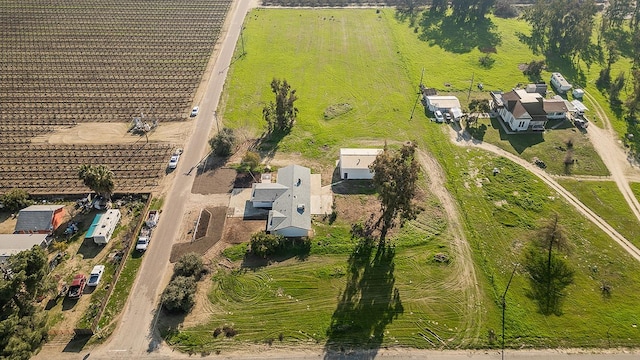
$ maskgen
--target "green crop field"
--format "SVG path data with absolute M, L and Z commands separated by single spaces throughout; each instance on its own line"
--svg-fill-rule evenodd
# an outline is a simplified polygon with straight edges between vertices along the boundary
M 217 271 L 212 278 L 210 319 L 200 325 L 167 332 L 167 342 L 184 351 L 208 352 L 254 344 L 366 347 L 397 346 L 424 348 L 457 348 L 498 347 L 501 324 L 500 299 L 515 263 L 521 262 L 523 250 L 542 221 L 558 213 L 573 246 L 566 257 L 576 274 L 559 315 L 541 316 L 529 294 L 527 275 L 521 267 L 516 273 L 507 297 L 506 340 L 508 347 L 583 346 L 588 347 L 637 346 L 640 342 L 636 295 L 640 289 L 640 265 L 536 177 L 501 157 L 452 145 L 447 127 L 432 123 L 419 105 L 412 120 L 410 116 L 423 67 L 425 83 L 442 91 L 449 89 L 463 98 L 473 76 L 490 89 L 507 89 L 526 80 L 516 66 L 535 57 L 517 39 L 514 32 L 527 30 L 522 22 L 493 19 L 497 38 L 494 69 L 482 69 L 477 60 L 480 55 L 478 48 L 454 46 L 452 35 L 411 28 L 395 19 L 393 10 L 311 10 L 259 9 L 250 13 L 245 23 L 244 44 L 247 54 L 233 64 L 220 110 L 226 126 L 262 134 L 261 107 L 272 98 L 269 87 L 272 77 L 289 80 L 299 97 L 300 116 L 291 133 L 275 145 L 277 151 L 298 155 L 316 167 L 333 167 L 339 146 L 381 146 L 386 139 L 392 144 L 411 139 L 439 160 L 447 178 L 446 188 L 456 199 L 474 261 L 480 293 L 475 302 L 468 303 L 467 289 L 461 288 L 457 269 L 464 260 L 456 256 L 447 219 L 434 195 L 425 194 L 425 212 L 396 233 L 387 249 L 361 245 L 349 236 L 349 224 L 339 212 L 335 224 L 316 221 L 309 257 L 289 259 L 266 266 Z M 228 326 L 238 331 L 234 337 L 212 336 L 214 329 Z M 244 244 L 225 253 L 241 266 Z M 433 261 L 437 252 L 451 256 L 448 266 Z M 546 142 L 549 150 L 564 143 L 563 135 Z M 612 287 L 608 297 L 599 291 L 604 282 Z M 576 144 L 587 149 L 588 144 L 576 134 Z M 593 166 L 592 173 L 602 173 L 601 165 Z M 352 195 L 355 209 L 361 195 Z M 487 95 L 472 92 L 472 98 Z M 491 174 L 496 166 L 501 174 Z

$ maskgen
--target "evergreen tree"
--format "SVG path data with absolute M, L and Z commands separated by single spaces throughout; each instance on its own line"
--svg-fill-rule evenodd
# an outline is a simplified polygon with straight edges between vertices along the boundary
M 291 87 L 286 80 L 282 81 L 274 78 L 271 83 L 271 87 L 272 91 L 275 95 L 275 102 L 271 102 L 263 108 L 263 117 L 267 123 L 267 129 L 268 133 L 275 131 L 286 132 L 290 131 L 297 117 L 298 109 L 294 106 L 294 102 L 298 99 L 296 95 L 296 90 L 292 90 Z
M 413 199 L 417 190 L 417 182 L 420 172 L 420 168 L 415 156 L 416 145 L 412 143 L 407 143 L 398 151 L 390 151 L 386 145 L 383 151 L 369 167 L 374 172 L 373 183 L 378 193 L 378 197 L 381 202 L 381 216 L 375 226 L 380 229 L 380 241 L 384 241 L 389 230 L 393 227 L 397 217 L 399 217 L 401 226 L 405 221 L 415 219 L 421 209 L 414 203 Z

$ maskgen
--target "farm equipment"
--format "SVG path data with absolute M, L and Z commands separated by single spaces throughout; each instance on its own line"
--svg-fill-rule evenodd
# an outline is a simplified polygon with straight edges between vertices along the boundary
M 148 133 L 155 129 L 158 125 L 158 123 L 155 119 L 150 122 L 147 122 L 143 120 L 144 115 L 140 117 L 136 117 L 133 119 L 133 123 L 129 131 L 134 134 L 143 135 Z

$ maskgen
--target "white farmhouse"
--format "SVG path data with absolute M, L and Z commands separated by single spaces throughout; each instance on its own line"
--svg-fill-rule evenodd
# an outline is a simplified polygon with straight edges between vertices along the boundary
M 341 179 L 372 179 L 374 174 L 369 168 L 369 165 L 372 164 L 378 155 L 384 151 L 381 149 L 368 149 L 346 148 L 341 148 L 340 151 L 339 165 L 340 169 L 340 175 Z

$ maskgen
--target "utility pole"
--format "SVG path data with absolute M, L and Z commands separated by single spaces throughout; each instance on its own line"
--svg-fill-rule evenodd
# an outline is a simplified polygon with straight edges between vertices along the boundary
M 218 134 L 220 132 L 219 125 L 218 121 L 217 112 L 215 109 L 213 114 L 216 125 L 217 130 Z
M 504 360 L 505 338 L 505 318 L 506 302 L 506 298 L 507 292 L 514 276 L 517 268 L 519 264 L 517 262 L 514 266 L 514 267 L 506 287 L 504 292 L 501 298 L 502 310 L 502 344 L 501 359 Z
M 241 56 L 243 56 L 247 53 L 245 51 L 244 40 L 243 33 L 244 27 L 242 27 L 240 33 L 242 49 L 242 53 Z
M 422 70 L 421 77 L 420 81 L 419 88 L 418 96 L 414 104 L 414 106 L 411 113 L 410 120 L 410 122 L 413 118 L 414 113 L 417 106 L 418 101 L 420 98 L 422 90 L 423 81 L 424 71 L 424 67 Z
M 470 85 L 468 92 L 467 102 L 468 100 L 469 102 L 470 94 L 471 90 L 473 85 L 475 73 L 473 71 Z

